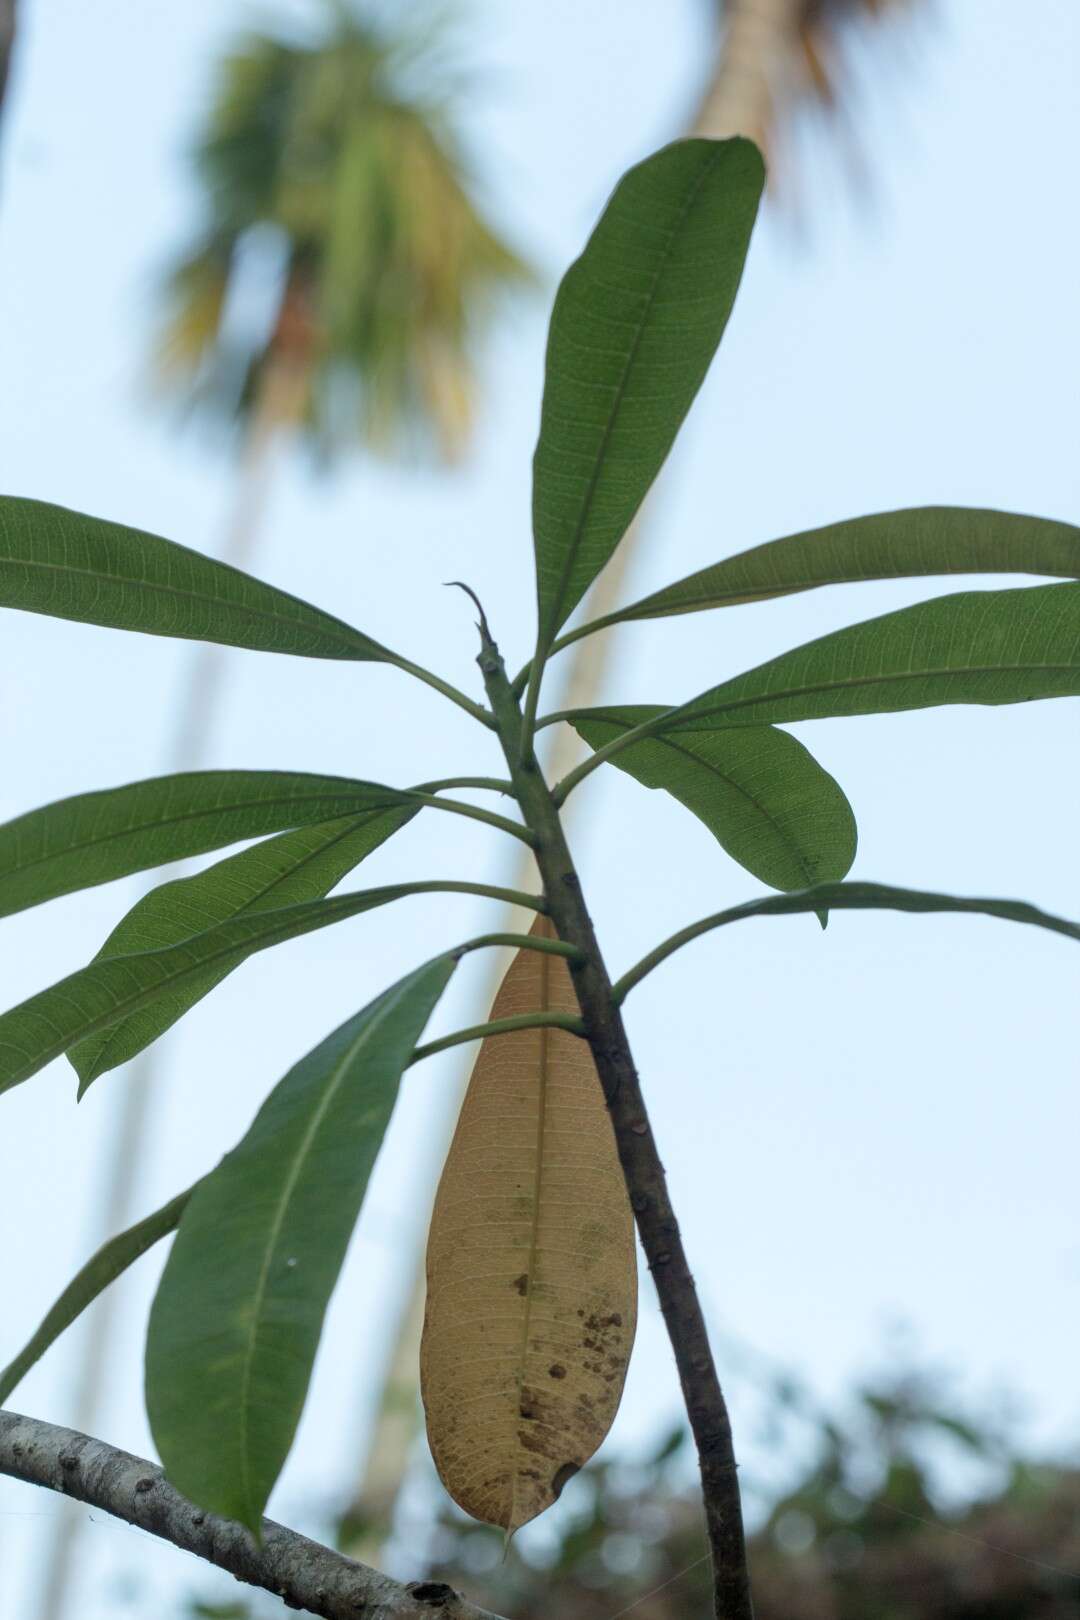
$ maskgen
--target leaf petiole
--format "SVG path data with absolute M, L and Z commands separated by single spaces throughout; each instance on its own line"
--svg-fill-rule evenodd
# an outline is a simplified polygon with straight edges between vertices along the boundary
M 409 1062 L 410 1066 L 442 1051 L 463 1043 L 534 1028 L 559 1028 L 584 1039 L 585 1033 L 583 1022 L 579 1017 L 552 1012 L 519 1015 L 495 1020 L 482 1024 L 470 1026 L 416 1048 Z
M 438 692 L 469 714 L 473 718 L 490 730 L 495 730 L 495 723 L 488 710 L 448 682 L 422 666 L 397 654 L 386 651 L 381 660 L 409 674 Z
M 650 973 L 681 948 L 714 929 L 752 917 L 838 910 L 892 910 L 911 913 L 952 913 L 982 915 L 1038 927 L 1080 941 L 1080 925 L 1020 901 L 962 897 L 866 882 L 822 883 L 803 890 L 769 895 L 711 915 L 671 935 L 613 984 L 612 995 L 617 1006 Z
M 455 799 L 440 798 L 436 794 L 415 789 L 409 790 L 411 798 L 429 807 L 436 808 L 482 822 L 512 835 L 530 847 L 534 847 L 535 837 L 529 829 L 514 821 L 495 812 L 486 810 Z

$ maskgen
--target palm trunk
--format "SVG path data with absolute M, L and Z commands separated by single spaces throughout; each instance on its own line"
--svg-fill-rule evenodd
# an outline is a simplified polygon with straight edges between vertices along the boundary
M 425 1286 L 423 1246 L 406 1296 L 394 1345 L 384 1374 L 380 1405 L 355 1493 L 343 1520 L 344 1549 L 366 1562 L 378 1563 L 381 1545 L 391 1530 L 397 1498 L 420 1427 L 417 1375 Z M 718 49 L 716 65 L 687 133 L 718 138 L 744 133 L 762 145 L 773 102 L 769 85 L 786 57 L 805 0 L 730 0 L 726 6 L 727 24 Z M 611 630 L 575 643 L 557 708 L 590 707 L 597 702 L 612 662 L 614 635 Z M 589 595 L 585 617 L 591 620 L 606 615 L 624 599 L 624 586 L 647 529 L 645 511 L 639 514 Z M 580 758 L 581 742 L 568 727 L 559 727 L 544 764 L 549 781 L 563 777 Z M 483 1016 L 493 1000 L 507 965 L 505 956 L 492 953 L 490 980 L 483 999 Z M 511 882 L 517 888 L 526 888 L 536 872 L 532 856 L 526 851 Z M 439 1142 L 439 1166 L 444 1157 L 458 1112 L 450 1111 L 445 1139 Z M 468 1080 L 472 1060 L 461 1063 L 456 1089 L 460 1101 Z
M 787 62 L 806 0 L 729 0 L 726 6 L 727 24 L 714 73 L 704 93 L 692 125 L 693 133 L 719 139 L 739 135 L 749 136 L 764 150 L 774 103 L 772 87 Z
M 226 535 L 222 559 L 239 568 L 250 559 L 264 514 L 278 450 L 289 428 L 298 420 L 306 387 L 306 370 L 287 360 L 268 363 L 253 414 L 242 460 L 236 498 Z M 152 1046 L 132 1063 L 107 1155 L 97 1240 L 87 1245 L 92 1248 L 132 1223 L 137 1173 L 144 1161 L 151 1132 L 157 1051 Z M 171 772 L 197 769 L 205 758 L 211 727 L 220 708 L 225 668 L 219 647 L 199 643 L 193 651 L 177 724 L 168 749 L 167 769 Z M 103 1403 L 119 1294 L 115 1287 L 107 1291 L 89 1313 L 86 1347 L 79 1368 L 74 1407 L 74 1426 L 84 1433 L 96 1433 Z M 45 1574 L 37 1610 L 38 1620 L 62 1620 L 75 1577 L 77 1548 L 86 1514 L 72 1506 L 59 1514 L 44 1561 Z
M 16 0 L 0 0 L 0 112 L 3 109 L 15 39 L 16 23 Z

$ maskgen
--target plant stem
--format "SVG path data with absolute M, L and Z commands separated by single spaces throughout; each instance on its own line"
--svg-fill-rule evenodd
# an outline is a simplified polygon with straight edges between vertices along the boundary
M 503 946 L 515 950 L 528 949 L 544 954 L 560 955 L 570 960 L 578 960 L 582 954 L 575 946 L 560 939 L 550 939 L 535 935 L 525 935 L 508 932 L 492 932 L 472 939 L 455 948 L 453 954 L 460 956 L 481 948 Z M 543 914 L 547 913 L 546 899 L 533 902 L 533 908 Z
M 488 711 L 452 685 L 425 668 L 399 655 L 387 653 L 384 660 L 421 681 L 447 698 L 489 729 L 494 729 L 494 721 Z
M 536 727 L 540 690 L 548 654 L 538 649 L 529 668 L 528 682 L 525 692 L 524 717 L 522 718 L 520 706 L 517 697 L 513 697 L 514 708 L 518 715 L 518 761 L 534 757 L 533 739 Z M 502 739 L 500 724 L 496 715 L 495 728 Z M 508 682 L 507 693 L 511 696 Z
M 456 1045 L 531 1028 L 558 1028 L 579 1036 L 585 1035 L 582 1020 L 571 1015 L 555 1013 L 533 1013 L 518 1015 L 467 1027 L 416 1048 L 409 1062 L 409 1066 Z
M 595 633 L 612 625 L 623 621 L 623 616 L 616 610 L 606 615 L 589 621 L 560 635 L 553 641 L 548 654 L 549 660 L 566 648 Z M 534 661 L 530 661 L 520 670 L 511 683 L 511 692 L 518 699 L 525 691 L 531 678 Z
M 479 663 L 523 818 L 536 837 L 535 850 L 549 913 L 561 938 L 579 948 L 582 957 L 569 963 L 586 1035 L 604 1092 L 636 1224 L 660 1300 L 699 1457 L 709 1542 L 713 1560 L 715 1613 L 719 1620 L 753 1620 L 740 1498 L 730 1424 L 693 1279 L 689 1269 L 623 1023 L 552 794 L 537 764 L 518 699 L 514 695 L 498 649 L 483 630 Z
M 542 914 L 546 913 L 547 907 L 544 897 L 500 886 L 477 883 L 466 880 L 423 880 L 407 886 L 410 896 L 425 893 L 457 893 L 501 900 L 515 906 L 521 906 Z M 345 895 L 333 898 L 348 899 L 348 891 Z M 399 886 L 391 885 L 384 887 L 393 888 Z
M 592 753 L 552 788 L 552 797 L 556 807 L 561 806 L 574 788 L 602 764 L 627 748 L 658 733 L 685 708 L 689 707 L 689 702 L 667 710 L 627 730 Z M 541 727 L 561 721 L 572 723 L 573 710 L 556 712 L 545 717 L 537 724 Z
M 508 780 L 479 776 L 463 776 L 443 779 L 418 784 L 412 791 L 430 793 L 453 789 L 472 788 L 492 791 L 505 795 L 513 795 L 513 784 Z
M 847 910 L 887 910 L 917 914 L 946 913 L 987 916 L 1024 925 L 1039 927 L 1074 940 L 1080 940 L 1080 925 L 1018 900 L 955 896 L 929 891 L 912 890 L 863 881 L 823 882 L 803 889 L 765 895 L 708 916 L 680 930 L 654 948 L 612 986 L 612 995 L 619 1006 L 634 987 L 678 950 L 711 931 L 749 918 Z
M 531 847 L 535 840 L 530 830 L 513 821 L 494 812 L 456 800 L 440 798 L 434 794 L 413 789 L 409 791 L 412 798 L 417 799 L 430 807 L 436 808 L 482 822 L 509 833 Z

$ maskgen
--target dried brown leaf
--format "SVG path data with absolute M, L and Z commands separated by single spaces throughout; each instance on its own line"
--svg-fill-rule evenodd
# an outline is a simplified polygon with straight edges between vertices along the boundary
M 636 1325 L 637 1284 L 633 1221 L 598 1076 L 587 1044 L 559 1029 L 530 1029 L 489 1039 L 481 1047 L 438 1189 L 427 1250 L 428 1295 L 421 1352 L 421 1383 L 431 1450 L 446 1490 L 469 1514 L 512 1533 L 554 1503 L 568 1479 L 588 1460 L 608 1433 L 620 1399 Z M 579 1012 L 565 959 L 524 949 L 514 958 L 490 1013 L 499 1018 L 546 1009 Z M 554 937 L 550 921 L 539 917 L 531 932 Z

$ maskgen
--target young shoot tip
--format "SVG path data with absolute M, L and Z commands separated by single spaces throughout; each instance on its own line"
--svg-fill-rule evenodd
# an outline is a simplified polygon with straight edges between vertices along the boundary
M 457 580 L 444 582 L 445 588 L 459 588 L 471 599 L 479 614 L 479 621 L 477 627 L 484 643 L 494 645 L 483 606 L 477 594 L 467 583 Z

